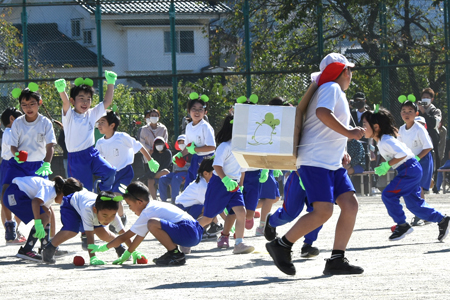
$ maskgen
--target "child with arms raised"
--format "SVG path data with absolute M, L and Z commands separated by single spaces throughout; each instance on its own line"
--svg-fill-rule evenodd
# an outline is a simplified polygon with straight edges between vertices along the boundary
M 121 242 L 129 240 L 136 235 L 129 249 L 117 260 L 112 264 L 121 264 L 133 254 L 134 262 L 141 254 L 134 251 L 144 239 L 149 231 L 168 251 L 160 257 L 153 260 L 156 265 L 165 266 L 171 265 L 176 266 L 185 264 L 185 254 L 179 250 L 178 245 L 185 247 L 191 247 L 196 245 L 202 240 L 203 229 L 196 220 L 179 208 L 169 203 L 154 201 L 150 201 L 150 194 L 148 189 L 142 182 L 132 182 L 125 191 L 124 198 L 130 208 L 139 218 L 126 233 L 122 234 L 112 241 L 101 246 L 95 245 L 87 246 L 94 251 L 99 252 L 106 251 L 112 247 L 117 247 Z

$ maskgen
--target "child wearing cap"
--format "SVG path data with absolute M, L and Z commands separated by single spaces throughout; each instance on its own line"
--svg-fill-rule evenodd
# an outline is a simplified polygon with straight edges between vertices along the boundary
M 266 248 L 273 259 L 276 266 L 283 272 L 289 275 L 294 275 L 296 271 L 292 262 L 291 251 L 293 244 L 303 236 L 322 225 L 332 216 L 335 203 L 342 209 L 336 226 L 334 245 L 332 249 L 331 256 L 327 261 L 323 273 L 327 275 L 350 274 L 361 274 L 364 270 L 360 267 L 351 265 L 345 257 L 345 252 L 355 224 L 358 207 L 358 203 L 354 188 L 342 163 L 348 163 L 349 158 L 345 151 L 348 138 L 359 139 L 364 135 L 364 129 L 359 127 L 349 128 L 350 111 L 344 91 L 348 89 L 352 77 L 351 68 L 355 66 L 342 55 L 337 53 L 330 53 L 320 63 L 320 73 L 312 73 L 312 79 L 319 87 L 311 99 L 306 112 L 306 119 L 303 126 L 303 132 L 299 146 L 297 163 L 299 175 L 302 179 L 308 202 L 314 207 L 312 211 L 302 216 L 292 228 L 281 238 L 277 238 L 266 244 Z
M 174 203 L 176 198 L 179 194 L 181 185 L 185 179 L 187 175 L 187 170 L 189 169 L 190 163 L 188 162 L 190 159 L 190 154 L 187 155 L 176 160 L 176 161 L 173 165 L 173 170 L 171 173 L 164 175 L 159 178 L 159 188 L 161 201 L 167 201 L 168 197 L 168 188 L 170 184 L 171 190 L 171 202 Z M 184 144 L 185 140 L 185 135 L 179 135 L 175 144 L 175 149 L 180 151 L 184 150 L 186 145 Z

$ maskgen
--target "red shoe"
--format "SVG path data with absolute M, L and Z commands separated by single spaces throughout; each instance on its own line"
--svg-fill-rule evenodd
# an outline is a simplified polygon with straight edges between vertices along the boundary
M 254 218 L 260 218 L 261 215 L 259 211 L 255 211 L 254 216 Z
M 248 230 L 252 229 L 254 224 L 254 219 L 252 218 L 251 220 L 247 220 L 246 218 L 245 224 L 245 228 Z

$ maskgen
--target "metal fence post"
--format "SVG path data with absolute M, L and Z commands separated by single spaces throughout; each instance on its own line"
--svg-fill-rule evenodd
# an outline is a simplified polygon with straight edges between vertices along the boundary
M 450 76 L 449 53 L 450 49 L 449 30 L 449 19 L 450 15 L 449 6 L 449 2 L 448 0 L 444 0 L 444 24 L 445 46 L 445 60 L 446 66 L 445 64 L 446 76 L 446 84 L 447 112 L 447 124 L 449 124 L 450 120 Z M 447 135 L 450 139 L 450 130 L 447 131 Z
M 318 52 L 319 60 L 320 62 L 324 55 L 324 47 L 323 42 L 324 44 L 323 37 L 323 20 L 322 5 L 322 1 L 320 0 L 317 5 L 317 17 L 318 37 Z
M 246 68 L 246 87 L 247 87 L 246 91 L 247 97 L 250 97 L 251 93 L 251 77 L 250 70 L 251 72 L 250 66 L 251 62 L 250 45 L 250 41 L 249 20 L 249 4 L 248 0 L 245 0 L 243 8 L 244 18 L 245 40 L 245 46 Z
M 178 82 L 177 78 L 176 49 L 176 41 L 175 18 L 175 9 L 174 2 L 175 1 L 171 0 L 170 9 L 169 8 L 170 27 L 171 49 L 172 71 L 172 77 L 173 99 L 174 127 L 174 131 L 175 137 L 178 137 L 179 130 L 178 109 L 178 89 L 177 91 L 178 86 L 177 82 Z
M 382 104 L 386 109 L 390 109 L 389 94 L 389 70 L 387 67 L 387 48 L 386 39 L 387 35 L 386 18 L 386 5 L 385 0 L 379 2 L 380 8 L 380 24 L 381 46 L 381 55 L 380 59 L 381 67 L 382 97 Z
M 26 0 L 23 0 L 23 9 L 21 15 L 22 26 L 23 42 L 23 60 L 24 68 L 23 66 L 24 75 L 24 79 L 28 79 L 29 78 L 28 57 L 28 44 L 27 23 L 27 15 L 26 4 Z
M 101 29 L 101 6 L 98 0 L 96 4 L 95 17 L 96 26 L 97 40 L 97 47 L 98 69 L 98 77 L 103 77 L 103 70 L 102 65 L 103 59 L 102 50 Z M 99 100 L 103 102 L 103 80 L 99 80 L 98 84 Z

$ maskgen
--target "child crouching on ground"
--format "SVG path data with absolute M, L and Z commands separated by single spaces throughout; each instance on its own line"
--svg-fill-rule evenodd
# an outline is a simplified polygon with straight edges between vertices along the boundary
M 124 198 L 128 205 L 130 210 L 140 217 L 126 233 L 122 234 L 107 244 L 101 246 L 93 245 L 88 245 L 89 249 L 98 252 L 106 251 L 112 247 L 117 247 L 121 242 L 126 241 L 136 235 L 129 249 L 117 260 L 112 264 L 121 264 L 133 254 L 134 262 L 141 255 L 134 251 L 144 239 L 149 231 L 167 250 L 165 254 L 158 258 L 152 259 L 156 265 L 165 266 L 171 265 L 176 266 L 185 264 L 185 255 L 177 246 L 190 247 L 197 245 L 202 240 L 203 229 L 198 222 L 187 213 L 172 204 L 156 201 L 150 201 L 150 193 L 147 187 L 141 182 L 132 182 L 125 191 Z

